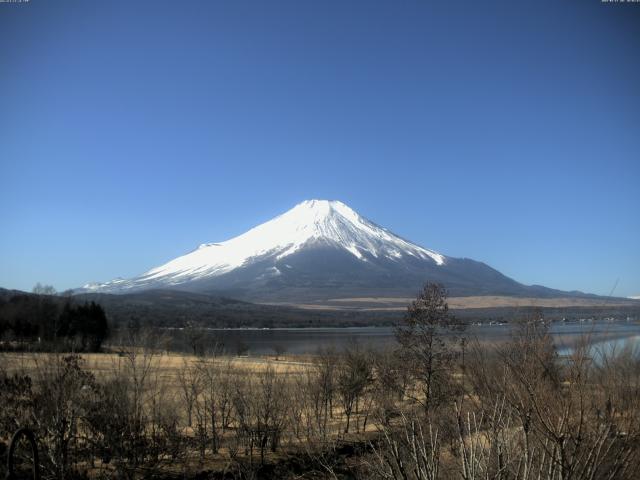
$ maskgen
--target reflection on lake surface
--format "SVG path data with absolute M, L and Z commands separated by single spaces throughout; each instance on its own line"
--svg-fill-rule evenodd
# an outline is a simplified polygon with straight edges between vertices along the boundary
M 598 339 L 594 341 L 589 345 L 588 354 L 598 362 L 603 358 L 612 357 L 618 354 L 625 353 L 630 353 L 636 357 L 640 357 L 640 335 L 636 334 L 630 336 L 614 337 L 603 339 Z M 557 350 L 559 355 L 570 355 L 574 349 L 569 346 L 558 346 Z
M 288 328 L 266 329 L 208 329 L 207 342 L 221 344 L 228 353 L 235 353 L 241 345 L 251 355 L 273 354 L 275 348 L 278 347 L 290 354 L 315 354 L 318 349 L 332 347 L 339 350 L 345 347 L 349 342 L 356 341 L 361 345 L 376 349 L 395 345 L 394 327 L 346 327 L 344 328 Z M 583 338 L 587 337 L 593 349 L 601 349 L 606 352 L 617 351 L 623 348 L 636 347 L 640 348 L 640 323 L 619 321 L 617 322 L 596 321 L 592 322 L 559 322 L 551 324 L 550 331 L 560 354 L 565 356 Z M 514 327 L 508 324 L 501 325 L 472 325 L 467 328 L 466 335 L 470 340 L 476 339 L 481 342 L 498 343 L 508 339 Z

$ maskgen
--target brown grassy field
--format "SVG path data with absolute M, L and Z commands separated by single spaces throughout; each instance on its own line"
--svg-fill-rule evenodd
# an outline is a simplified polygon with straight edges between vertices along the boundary
M 636 306 L 640 305 L 640 301 L 629 299 L 615 298 L 611 299 L 605 298 L 581 298 L 571 297 L 549 298 L 494 296 L 469 296 L 465 297 L 448 297 L 449 308 L 459 310 L 469 309 L 500 308 L 507 307 L 512 308 L 529 307 L 552 308 L 588 307 L 613 307 Z M 286 304 L 300 308 L 314 310 L 326 310 L 361 309 L 375 311 L 404 311 L 413 298 L 403 297 L 355 297 L 353 298 L 336 298 L 316 303 L 298 304 Z
M 469 297 L 453 297 L 448 300 L 450 308 L 455 309 L 478 308 L 515 307 L 550 307 L 554 308 L 571 307 L 623 306 L 630 305 L 636 305 L 633 300 L 600 298 L 577 298 L 573 297 L 559 298 L 539 298 L 529 297 L 523 298 L 515 297 L 493 296 L 471 296 Z
M 308 356 L 289 356 L 282 356 L 277 360 L 272 356 L 255 356 L 251 357 L 223 356 L 216 359 L 217 363 L 222 364 L 231 363 L 233 369 L 239 373 L 249 373 L 262 372 L 270 367 L 278 373 L 294 374 L 302 372 L 312 366 Z M 0 352 L 0 361 L 7 372 L 12 373 L 22 372 L 31 373 L 41 364 L 52 358 L 62 354 L 33 352 Z M 162 372 L 163 376 L 168 379 L 175 379 L 178 371 L 186 365 L 195 364 L 202 361 L 202 357 L 174 352 L 155 352 L 151 357 L 152 367 Z M 120 368 L 126 360 L 125 356 L 119 353 L 106 352 L 104 353 L 83 353 L 79 356 L 84 360 L 86 368 L 97 376 L 106 375 Z

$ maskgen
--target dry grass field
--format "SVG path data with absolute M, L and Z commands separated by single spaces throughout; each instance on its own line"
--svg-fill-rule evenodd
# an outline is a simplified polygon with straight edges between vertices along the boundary
M 280 374 L 298 374 L 314 366 L 307 356 L 289 356 L 280 356 L 277 361 L 273 356 L 256 356 L 250 357 L 228 356 L 216 357 L 213 361 L 219 365 L 230 364 L 232 369 L 239 374 L 262 372 L 270 368 Z M 162 351 L 164 352 L 154 352 L 149 357 L 152 369 L 161 373 L 161 377 L 171 382 L 176 380 L 179 371 L 186 366 L 195 365 L 202 362 L 202 357 L 179 353 Z M 33 373 L 39 365 L 45 364 L 53 358 L 62 354 L 33 352 L 0 352 L 0 362 L 7 373 Z M 123 368 L 128 361 L 126 354 L 111 352 L 104 353 L 83 353 L 79 354 L 88 370 L 97 376 L 107 376 Z M 140 350 L 138 355 L 144 355 L 144 351 Z
M 569 297 L 547 298 L 502 296 L 468 296 L 464 297 L 448 297 L 449 308 L 456 310 L 504 308 L 522 308 L 526 307 L 549 308 L 595 307 L 627 307 L 640 306 L 640 301 L 631 299 L 617 298 L 591 298 Z M 277 303 L 277 305 L 287 305 L 310 310 L 346 310 L 391 311 L 405 311 L 407 305 L 414 299 L 407 297 L 356 297 L 352 298 L 336 298 L 314 303 L 297 304 Z

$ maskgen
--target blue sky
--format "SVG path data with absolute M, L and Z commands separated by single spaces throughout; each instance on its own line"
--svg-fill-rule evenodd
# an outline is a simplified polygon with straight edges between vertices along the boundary
M 101 2 L 33 0 L 20 4 L 0 4 L 0 266 L 0 287 L 30 289 L 38 281 L 63 289 L 119 276 L 132 276 L 186 252 L 203 242 L 226 240 L 308 198 L 339 199 L 376 222 L 413 241 L 443 253 L 481 260 L 524 283 L 607 294 L 619 278 L 616 295 L 640 294 L 640 4 L 603 4 L 598 0 L 408 2 L 294 1 L 287 2 L 203 1 L 117 1 Z

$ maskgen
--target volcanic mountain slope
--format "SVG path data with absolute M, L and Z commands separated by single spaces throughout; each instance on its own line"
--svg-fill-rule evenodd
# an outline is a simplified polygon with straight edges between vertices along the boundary
M 301 203 L 285 213 L 225 242 L 203 244 L 193 251 L 132 279 L 117 279 L 106 283 L 85 285 L 79 292 L 127 293 L 151 289 L 174 289 L 195 292 L 220 294 L 253 301 L 288 302 L 311 302 L 337 298 L 387 296 L 413 296 L 425 281 L 436 281 L 445 285 L 452 296 L 493 295 L 548 297 L 568 296 L 568 293 L 537 286 L 525 286 L 478 261 L 449 257 L 407 241 L 361 216 L 341 201 L 310 200 Z M 582 295 L 577 291 L 569 295 Z

